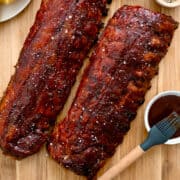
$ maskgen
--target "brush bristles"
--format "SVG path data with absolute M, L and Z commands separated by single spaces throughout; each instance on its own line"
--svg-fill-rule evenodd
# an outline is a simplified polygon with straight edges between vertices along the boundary
M 163 120 L 156 124 L 157 128 L 165 135 L 171 133 L 175 133 L 179 128 L 180 130 L 180 116 L 175 112 L 174 111 L 171 115 L 166 118 L 163 119 Z

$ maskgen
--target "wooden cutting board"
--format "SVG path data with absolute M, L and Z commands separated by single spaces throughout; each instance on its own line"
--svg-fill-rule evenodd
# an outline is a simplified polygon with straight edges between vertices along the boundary
M 144 127 L 143 120 L 145 106 L 150 99 L 159 92 L 166 90 L 180 90 L 180 27 L 176 32 L 171 46 L 166 56 L 160 64 L 160 68 L 159 75 L 154 78 L 152 82 L 152 87 L 146 95 L 146 100 L 143 106 L 139 109 L 137 117 L 131 125 L 131 129 L 127 135 L 125 136 L 123 144 L 121 144 L 115 154 L 106 164 L 100 173 L 113 165 L 124 155 L 143 140 L 147 134 Z M 0 96 L 2 96 L 4 90 L 5 90 L 9 80 L 14 71 L 14 65 L 16 64 L 19 54 L 21 48 L 29 30 L 29 29 L 33 23 L 36 12 L 40 5 L 40 0 L 33 0 L 29 6 L 19 15 L 15 18 L 7 22 L 0 24 Z M 51 159 L 48 156 L 44 146 L 39 153 L 25 159 L 18 161 L 10 157 L 3 155 L 0 150 L 0 180 L 83 180 L 84 178 L 76 175 L 70 171 L 63 168 Z M 166 144 L 152 149 L 143 157 L 116 178 L 122 180 L 180 180 L 180 145 L 167 146 Z M 136 5 L 141 5 L 147 8 L 171 15 L 178 21 L 180 22 L 180 8 L 170 9 L 163 8 L 158 5 L 152 0 L 114 0 L 110 7 L 109 15 L 106 20 L 112 16 L 116 9 L 125 4 Z M 76 84 L 63 111 L 58 119 L 60 120 L 64 117 L 71 102 L 79 81 L 82 74 L 82 71 L 81 71 Z

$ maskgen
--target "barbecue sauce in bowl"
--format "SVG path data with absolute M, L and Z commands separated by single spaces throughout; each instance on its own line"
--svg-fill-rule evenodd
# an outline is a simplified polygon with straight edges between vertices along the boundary
M 169 115 L 174 111 L 180 115 L 180 96 L 172 95 L 166 95 L 168 96 L 163 96 L 156 100 L 152 105 L 149 111 L 148 117 L 150 126 L 151 127 L 159 121 L 163 119 Z M 180 130 L 178 130 L 174 136 L 173 137 L 173 138 L 180 137 Z

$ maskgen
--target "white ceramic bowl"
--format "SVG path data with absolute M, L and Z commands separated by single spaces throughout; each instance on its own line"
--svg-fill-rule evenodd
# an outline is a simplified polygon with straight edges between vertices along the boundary
M 165 91 L 161 93 L 152 98 L 152 99 L 148 104 L 145 111 L 144 118 L 145 127 L 148 132 L 149 132 L 151 128 L 149 124 L 148 115 L 149 115 L 149 111 L 151 107 L 154 103 L 155 102 L 160 98 L 164 96 L 173 95 L 180 96 L 180 91 Z M 172 145 L 175 144 L 179 144 L 180 142 L 180 137 L 176 137 L 178 138 L 174 138 L 169 140 L 164 144 Z
M 180 0 L 177 0 L 173 2 L 169 3 L 165 0 L 156 0 L 157 3 L 165 7 L 172 8 L 174 8 L 180 6 Z
M 14 17 L 20 13 L 20 12 L 24 10 L 25 7 L 29 4 L 31 0 L 17 0 L 12 3 L 7 5 L 1 4 L 0 5 L 0 22 L 3 22 L 8 20 Z

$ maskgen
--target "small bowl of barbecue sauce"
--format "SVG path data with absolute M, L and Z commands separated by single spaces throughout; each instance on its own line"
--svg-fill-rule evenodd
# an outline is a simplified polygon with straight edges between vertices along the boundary
M 169 115 L 174 111 L 180 115 L 180 91 L 165 91 L 155 96 L 148 104 L 146 108 L 144 117 L 145 125 L 146 128 L 148 132 L 150 131 L 151 127 L 159 121 L 163 119 Z M 174 136 L 169 140 L 164 144 L 175 144 L 180 143 L 180 130 L 178 130 Z

